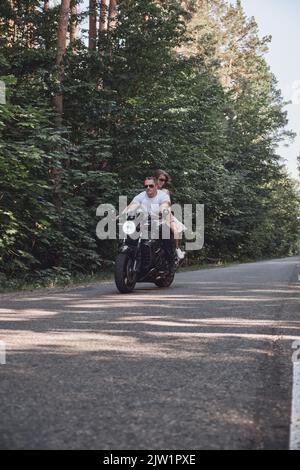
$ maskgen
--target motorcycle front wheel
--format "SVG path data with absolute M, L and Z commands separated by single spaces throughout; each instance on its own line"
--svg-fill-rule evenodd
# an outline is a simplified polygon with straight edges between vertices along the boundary
M 115 282 L 118 289 L 120 293 L 124 293 L 125 294 L 130 293 L 134 290 L 136 283 L 136 274 L 133 270 L 134 266 L 134 261 L 133 257 L 128 254 L 124 253 L 117 256 L 115 270 Z

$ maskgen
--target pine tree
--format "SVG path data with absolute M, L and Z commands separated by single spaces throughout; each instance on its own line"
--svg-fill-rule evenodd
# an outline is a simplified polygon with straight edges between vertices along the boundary
M 59 84 L 60 90 L 56 94 L 54 98 L 54 102 L 55 108 L 57 115 L 57 124 L 61 125 L 62 121 L 63 111 L 63 93 L 61 89 L 63 80 L 64 73 L 63 60 L 66 51 L 67 43 L 67 37 L 68 25 L 70 10 L 70 0 L 61 0 L 60 14 L 59 21 L 57 36 L 57 44 L 56 61 L 56 65 L 58 69 L 58 74 Z
M 102 33 L 105 31 L 106 31 L 107 21 L 107 5 L 106 0 L 101 0 L 100 5 L 99 25 L 99 32 Z
M 90 0 L 89 5 L 89 48 L 90 50 L 94 50 L 96 49 L 97 31 L 97 15 L 96 4 L 96 0 Z
M 111 31 L 115 28 L 116 24 L 117 16 L 117 0 L 110 0 L 109 4 L 108 19 L 108 25 L 107 27 L 109 31 Z
M 78 29 L 78 17 L 77 4 L 76 0 L 72 0 L 71 5 L 71 11 L 70 30 L 70 44 L 73 48 L 75 43 L 77 39 Z

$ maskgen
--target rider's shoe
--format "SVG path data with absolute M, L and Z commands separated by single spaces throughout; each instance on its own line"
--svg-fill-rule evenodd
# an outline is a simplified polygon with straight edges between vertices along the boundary
M 176 254 L 179 260 L 183 260 L 185 258 L 186 252 L 183 251 L 179 248 L 176 249 Z

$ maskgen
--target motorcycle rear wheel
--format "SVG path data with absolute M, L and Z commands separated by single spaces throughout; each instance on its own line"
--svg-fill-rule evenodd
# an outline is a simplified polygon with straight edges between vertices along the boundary
M 174 280 L 175 275 L 173 274 L 171 274 L 167 276 L 162 278 L 155 281 L 155 285 L 158 287 L 162 288 L 166 288 L 170 287 Z

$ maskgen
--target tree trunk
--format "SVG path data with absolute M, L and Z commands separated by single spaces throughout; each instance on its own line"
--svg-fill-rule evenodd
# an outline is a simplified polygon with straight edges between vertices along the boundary
M 66 49 L 67 32 L 68 28 L 68 23 L 70 11 L 70 0 L 61 0 L 61 5 L 59 22 L 57 38 L 57 46 L 56 63 L 58 66 L 61 65 Z
M 8 34 L 7 43 L 8 47 L 12 47 L 15 41 L 16 29 L 15 18 L 14 20 L 13 16 L 8 20 Z M 16 13 L 16 1 L 14 0 L 10 0 L 10 4 L 11 10 L 13 15 Z
M 77 7 L 76 3 L 72 3 L 71 8 L 71 15 L 70 34 L 70 43 L 72 47 L 77 39 L 78 29 L 78 24 Z
M 27 35 L 26 42 L 27 48 L 30 49 L 34 47 L 34 24 L 29 20 L 26 27 L 26 37 Z M 32 13 L 34 13 L 34 9 L 35 7 L 31 5 L 28 5 L 27 9 L 26 7 L 26 13 L 28 17 L 31 16 Z
M 117 14 L 117 0 L 110 0 L 109 8 L 108 21 L 108 30 L 111 31 L 115 28 L 116 24 Z
M 57 43 L 56 64 L 58 68 L 58 77 L 60 89 L 54 97 L 54 104 L 57 116 L 55 122 L 57 127 L 62 127 L 63 111 L 63 93 L 61 89 L 63 83 L 64 75 L 63 59 L 66 51 L 67 43 L 67 36 L 70 11 L 70 0 L 61 0 L 61 4 L 57 37 Z M 62 205 L 61 186 L 61 169 L 53 167 L 52 172 L 54 188 L 53 189 L 53 201 L 56 208 L 60 210 Z
M 106 0 L 101 0 L 99 25 L 99 29 L 100 33 L 106 31 L 107 10 Z
M 61 0 L 61 4 L 59 21 L 57 37 L 57 43 L 56 64 L 58 68 L 58 74 L 60 85 L 62 85 L 64 72 L 63 65 L 63 59 L 66 49 L 67 34 L 70 9 L 70 0 Z M 62 122 L 63 110 L 63 94 L 61 90 L 54 96 L 54 102 L 55 108 L 57 115 L 57 120 L 56 125 L 60 126 Z
M 43 9 L 44 17 L 43 22 L 44 20 L 44 24 L 49 21 L 48 16 L 50 9 L 50 7 L 49 0 L 44 0 L 44 5 Z M 52 34 L 51 31 L 46 30 L 45 33 L 44 40 L 45 38 L 45 50 L 49 50 L 51 46 L 50 46 L 52 38 Z
M 97 17 L 96 4 L 96 0 L 90 0 L 89 5 L 89 49 L 91 50 L 95 50 L 96 48 L 97 34 Z

